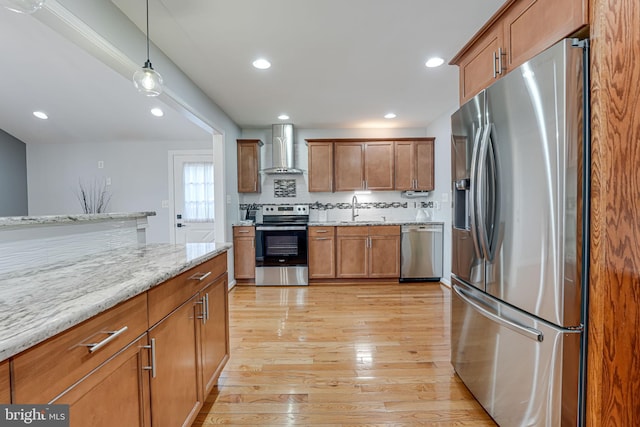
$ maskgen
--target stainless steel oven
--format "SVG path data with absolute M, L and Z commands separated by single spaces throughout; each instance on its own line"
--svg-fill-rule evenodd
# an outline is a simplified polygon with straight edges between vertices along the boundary
M 308 285 L 307 238 L 308 206 L 303 205 L 262 206 L 262 222 L 256 225 L 256 286 L 264 286 Z

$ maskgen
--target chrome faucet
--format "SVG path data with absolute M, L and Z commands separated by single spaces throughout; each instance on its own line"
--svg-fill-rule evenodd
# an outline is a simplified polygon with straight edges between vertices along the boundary
M 354 194 L 352 198 L 352 216 L 351 220 L 354 221 L 357 216 L 359 216 L 359 214 L 356 214 L 356 206 L 358 202 L 356 195 Z

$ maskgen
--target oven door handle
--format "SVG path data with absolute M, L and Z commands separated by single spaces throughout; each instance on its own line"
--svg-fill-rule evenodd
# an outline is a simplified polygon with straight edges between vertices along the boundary
M 256 226 L 256 231 L 304 231 L 308 230 L 306 226 L 258 226 L 257 228 Z

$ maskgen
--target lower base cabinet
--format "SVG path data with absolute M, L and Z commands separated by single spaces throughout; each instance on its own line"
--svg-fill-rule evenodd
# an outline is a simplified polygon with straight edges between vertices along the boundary
M 398 279 L 400 275 L 400 226 L 366 226 L 356 227 L 344 226 L 336 228 L 336 239 L 337 277 L 359 279 L 365 278 L 388 279 Z
M 70 427 L 111 427 L 119 425 L 133 427 L 151 427 L 150 408 L 148 404 L 149 394 L 149 371 L 144 368 L 148 366 L 148 352 L 145 348 L 148 336 L 144 334 L 140 339 L 121 351 L 111 359 L 56 399 L 51 403 L 58 404 L 69 404 Z
M 200 327 L 201 333 L 202 375 L 203 396 L 207 396 L 216 384 L 216 380 L 225 364 L 229 354 L 228 311 L 228 280 L 227 274 L 207 286 L 201 291 L 200 296 L 205 308 L 205 315 Z
M 149 332 L 149 339 L 151 347 L 153 371 L 151 377 L 151 411 L 153 423 L 152 427 L 173 427 L 191 424 L 202 405 L 202 400 L 200 385 L 198 378 L 198 349 L 196 335 L 198 318 L 202 310 L 196 308 L 200 301 L 196 295 L 155 326 Z
M 10 379 L 9 360 L 0 361 L 0 403 L 9 403 L 13 392 L 15 404 L 70 404 L 70 427 L 109 427 L 116 426 L 139 427 L 186 427 L 192 424 L 202 406 L 204 399 L 214 386 L 229 356 L 227 256 L 222 254 L 108 310 L 12 358 L 14 378 Z

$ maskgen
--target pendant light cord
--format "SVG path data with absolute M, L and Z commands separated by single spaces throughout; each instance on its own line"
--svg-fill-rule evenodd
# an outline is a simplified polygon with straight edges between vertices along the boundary
M 150 62 L 149 45 L 149 0 L 146 0 L 146 26 L 147 46 L 147 61 Z

